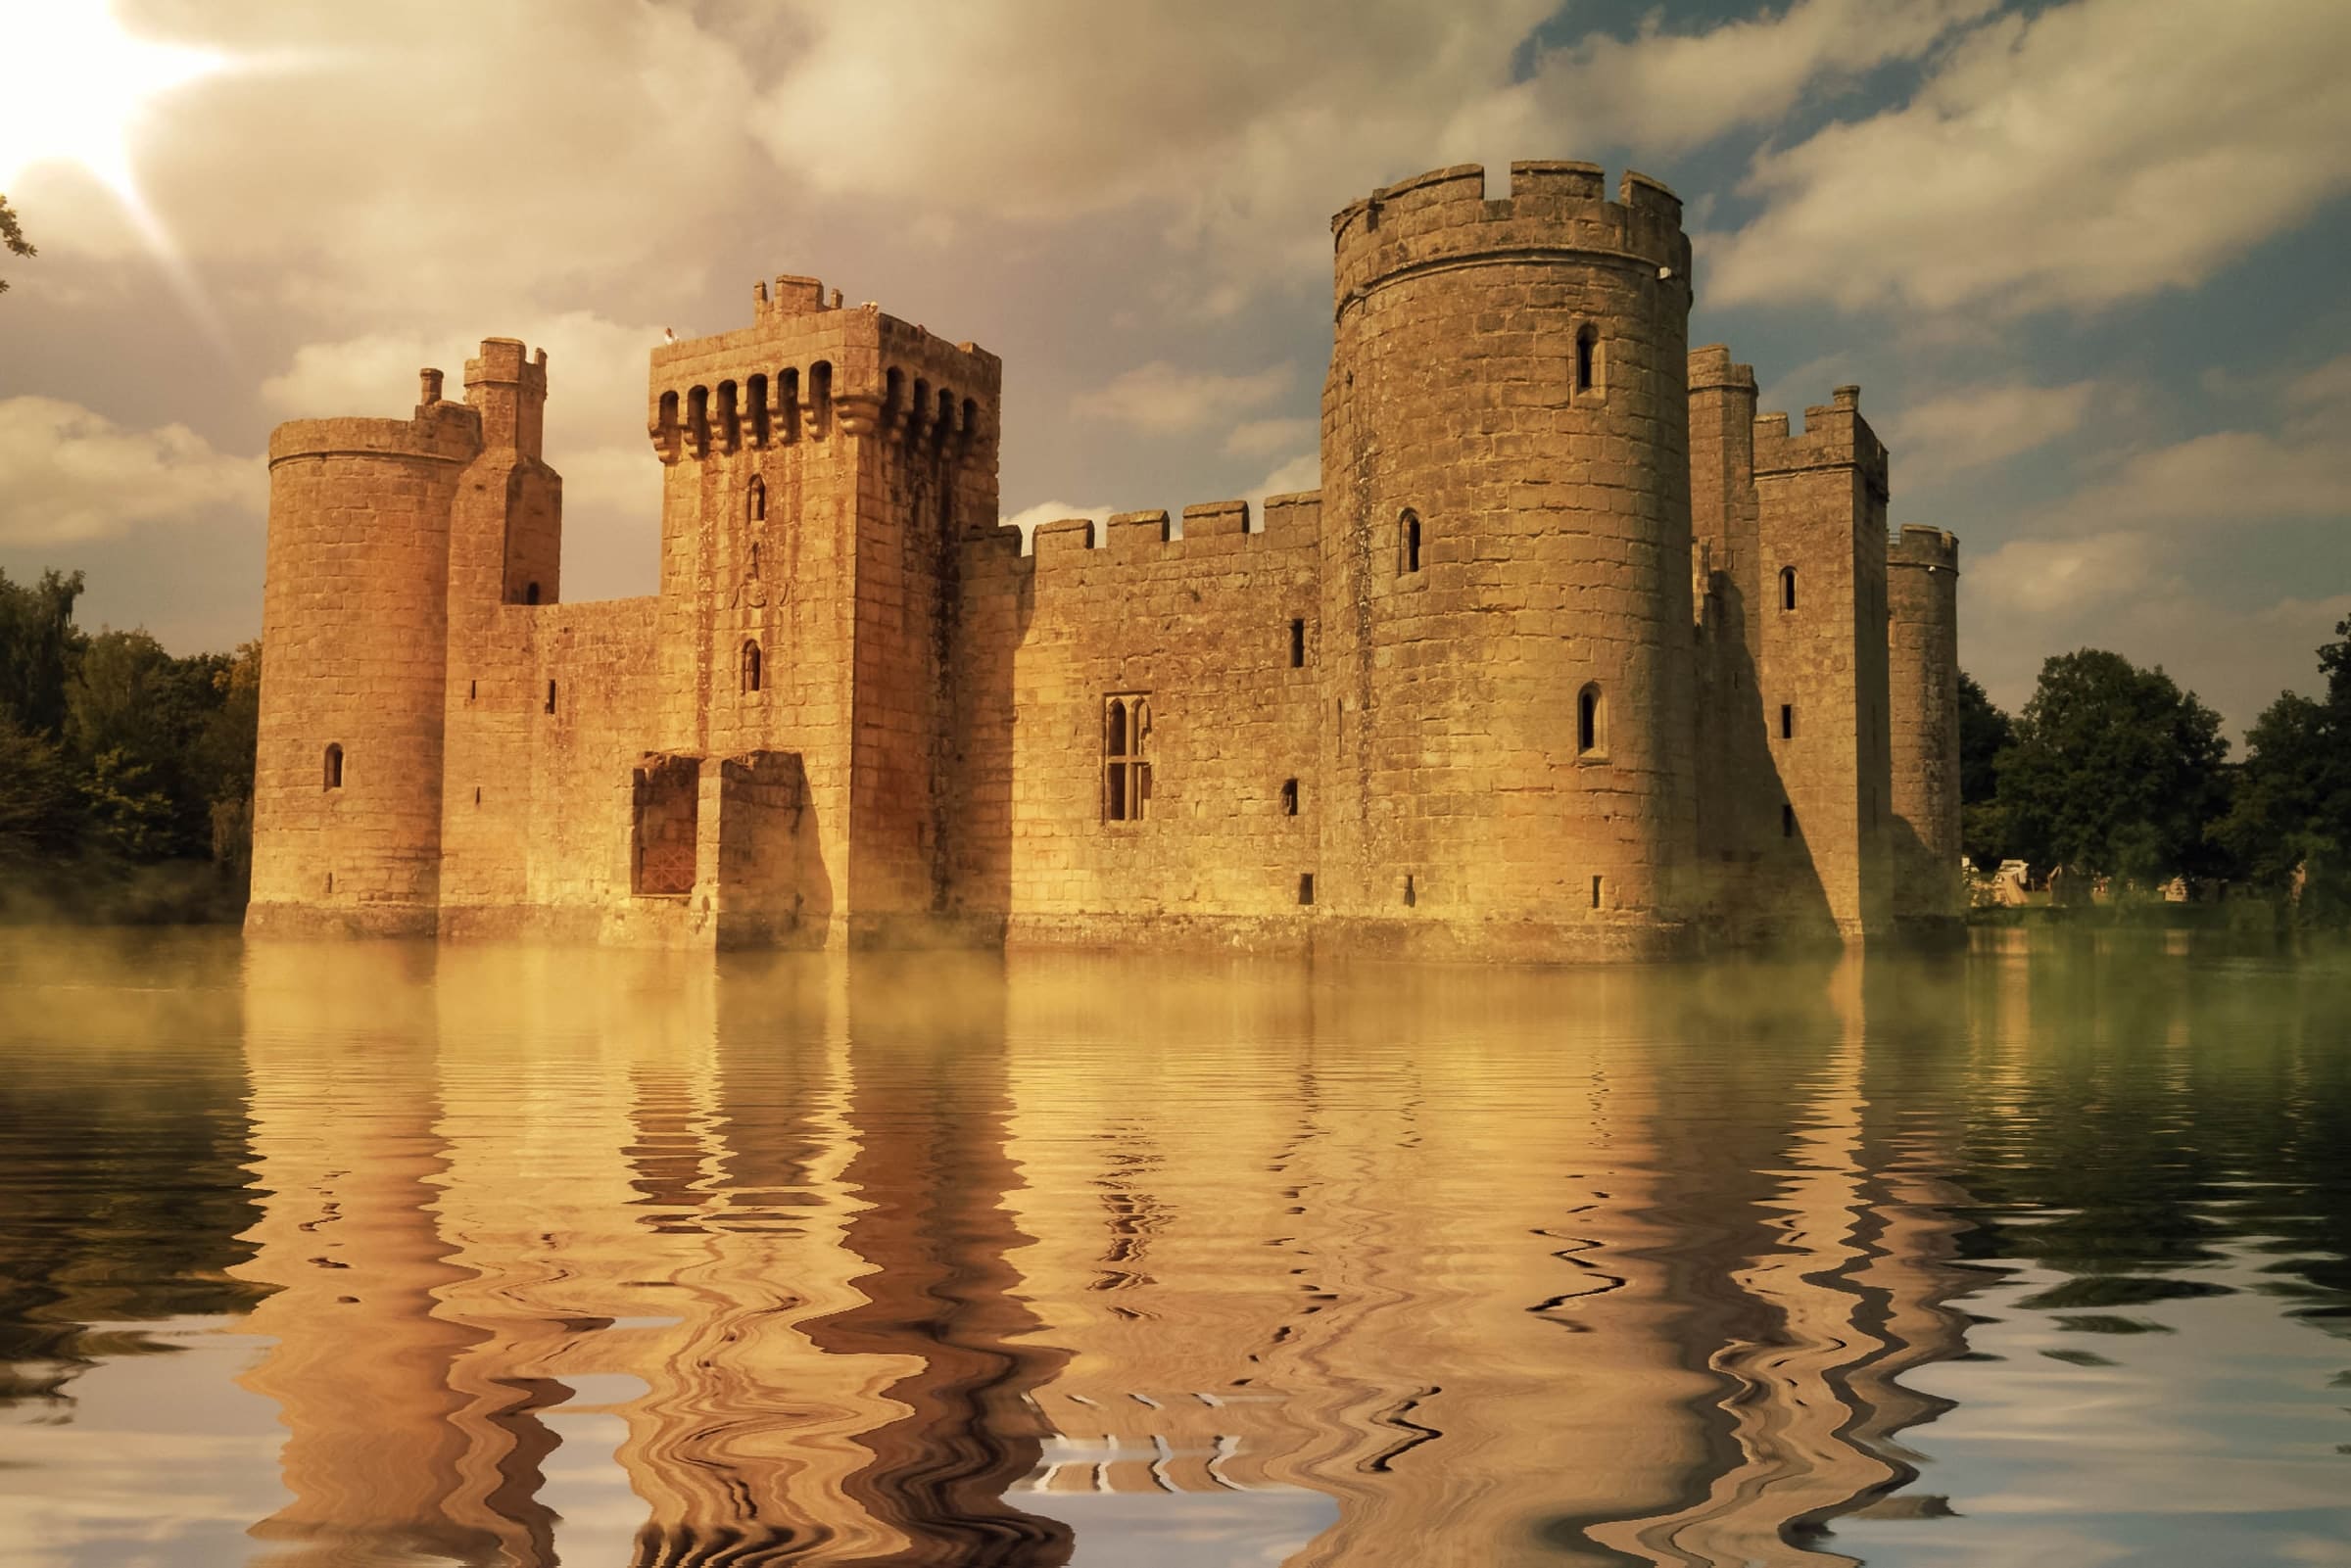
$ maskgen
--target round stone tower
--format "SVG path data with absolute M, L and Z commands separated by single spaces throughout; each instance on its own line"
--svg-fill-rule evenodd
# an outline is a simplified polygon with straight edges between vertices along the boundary
M 473 408 L 442 400 L 440 372 L 426 371 L 421 403 L 411 419 L 336 418 L 291 421 L 272 432 L 255 808 L 251 929 L 341 927 L 378 931 L 431 931 L 437 917 L 450 526 L 460 475 L 482 449 L 481 417 Z
M 1478 166 L 1443 168 L 1383 189 L 1335 215 L 1336 339 L 1323 400 L 1322 641 L 1334 710 L 1325 720 L 1322 868 L 1328 916 L 1430 927 L 1435 948 L 1457 939 L 1489 952 L 1569 956 L 1657 950 L 1679 926 L 1678 882 L 1694 848 L 1694 680 L 1686 360 L 1691 259 L 1675 195 L 1631 172 L 1610 202 L 1594 165 L 1513 163 L 1509 196 L 1490 200 Z
M 1906 525 L 1890 551 L 1888 577 L 1891 793 L 1894 863 L 1894 913 L 1898 926 L 1948 926 L 1961 916 L 1961 789 L 1958 721 L 1957 601 L 1957 540 L 1937 528 Z

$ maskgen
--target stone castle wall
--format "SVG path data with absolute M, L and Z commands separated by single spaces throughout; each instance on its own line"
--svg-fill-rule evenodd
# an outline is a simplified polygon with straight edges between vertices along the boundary
M 1390 185 L 1334 218 L 1335 347 L 1323 398 L 1323 490 L 1239 502 L 1044 526 L 1029 550 L 997 522 L 1001 363 L 796 276 L 756 287 L 749 326 L 652 351 L 647 429 L 664 479 L 656 594 L 604 604 L 560 602 L 561 480 L 542 459 L 548 364 L 513 339 L 487 339 L 455 404 L 430 371 L 413 419 L 298 421 L 274 437 L 253 927 L 584 934 L 621 940 L 828 944 L 989 940 L 1173 941 L 1530 958 L 1631 956 L 1776 936 L 1864 939 L 1946 908 L 1949 888 L 1921 879 L 1956 831 L 1954 590 L 1920 531 L 1888 555 L 1886 454 L 1847 388 L 1792 435 L 1785 415 L 1756 417 L 1753 373 L 1717 348 L 1687 350 L 1691 257 L 1672 193 L 1628 174 L 1610 199 L 1592 165 L 1513 164 L 1506 195 L 1469 165 Z
M 1117 514 L 1102 533 L 1085 518 L 1041 527 L 1027 556 L 1014 530 L 994 531 L 964 546 L 964 630 L 954 654 L 969 710 L 994 721 L 967 732 L 961 796 L 976 814 L 960 873 L 966 910 L 1007 918 L 1016 933 L 1098 937 L 1216 925 L 1229 937 L 1263 943 L 1296 942 L 1317 899 L 1320 799 L 1316 738 L 1322 697 L 1317 569 L 1319 498 L 1311 495 L 1271 498 L 1257 532 L 1240 501 L 1184 508 L 1177 525 L 1164 511 Z M 1126 725 L 1128 738 L 1110 763 L 1112 724 Z

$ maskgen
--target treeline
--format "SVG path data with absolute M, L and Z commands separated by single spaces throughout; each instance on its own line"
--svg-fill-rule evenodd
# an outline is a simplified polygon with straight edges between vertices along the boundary
M 2306 924 L 2351 924 L 2351 618 L 2317 654 L 2326 692 L 2317 699 L 2283 691 L 2250 728 L 2243 761 L 2231 762 L 2219 716 L 2158 668 L 2141 669 L 2115 653 L 2087 649 L 2047 659 L 2032 697 L 2013 719 L 1990 701 L 1974 679 L 1960 676 L 1964 851 L 1987 873 L 2004 859 L 2026 860 L 2038 877 L 2052 868 L 2148 892 L 2179 876 L 2203 888 L 2227 884 L 2264 894 Z
M 245 902 L 250 873 L 251 816 L 260 669 L 258 641 L 228 652 L 173 657 L 144 631 L 83 633 L 72 619 L 84 578 L 49 571 L 37 583 L 16 584 L 0 572 L 0 920 L 66 918 L 134 922 L 235 918 Z

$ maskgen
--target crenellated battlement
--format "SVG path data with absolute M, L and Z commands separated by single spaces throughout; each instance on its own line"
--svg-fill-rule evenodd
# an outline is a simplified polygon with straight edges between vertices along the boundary
M 1687 360 L 1688 390 L 1693 394 L 1710 391 L 1734 391 L 1753 395 L 1757 389 L 1757 380 L 1752 365 L 1735 362 L 1727 345 L 1713 344 L 1691 350 Z M 1786 416 L 1780 415 L 1783 424 Z
M 342 456 L 404 458 L 421 462 L 460 465 L 471 462 L 483 450 L 482 420 L 478 409 L 438 399 L 440 371 L 423 371 L 431 401 L 419 404 L 409 420 L 373 417 L 310 418 L 287 421 L 272 430 L 267 456 L 270 467 L 295 458 Z
M 1614 261 L 1688 299 L 1691 248 L 1682 228 L 1682 204 L 1668 187 L 1645 175 L 1627 170 L 1612 202 L 1606 197 L 1604 171 L 1596 165 L 1563 161 L 1513 162 L 1509 196 L 1489 200 L 1482 165 L 1459 165 L 1423 173 L 1383 188 L 1340 211 L 1333 218 L 1335 308 L 1340 313 L 1365 295 L 1397 276 L 1486 261 L 1538 261 L 1554 258 L 1583 263 Z
M 1958 568 L 1958 542 L 1956 536 L 1944 530 L 1928 525 L 1908 524 L 1902 526 L 1896 538 L 1890 542 L 1889 558 L 1892 564 L 1925 567 L 1930 570 L 1945 570 L 1956 573 Z
M 1117 512 L 1100 522 L 1081 516 L 1049 521 L 1033 527 L 1028 548 L 1040 570 L 1051 564 L 1116 565 L 1143 560 L 1205 558 L 1259 548 L 1284 548 L 1313 542 L 1317 536 L 1320 492 L 1305 492 L 1267 497 L 1258 527 L 1253 529 L 1250 503 L 1240 499 L 1188 505 L 1174 514 L 1164 508 Z M 1020 530 L 1000 526 L 974 530 L 966 540 L 997 554 L 1020 555 Z
M 1858 468 L 1875 494 L 1884 499 L 1888 493 L 1888 451 L 1859 412 L 1859 386 L 1847 385 L 1835 389 L 1831 404 L 1807 406 L 1801 431 L 1792 432 L 1789 415 L 1782 410 L 1758 415 L 1753 422 L 1753 471 L 1759 477 L 1837 467 Z
M 800 442 L 879 435 L 917 454 L 958 461 L 993 456 L 1002 362 L 973 343 L 949 343 L 868 303 L 845 309 L 836 289 L 828 301 L 818 279 L 787 275 L 754 286 L 752 325 L 715 335 L 657 346 L 652 352 L 648 390 L 648 436 L 661 462 L 672 463 Z

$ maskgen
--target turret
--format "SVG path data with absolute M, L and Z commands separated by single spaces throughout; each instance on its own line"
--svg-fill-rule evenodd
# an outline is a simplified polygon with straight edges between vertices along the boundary
M 1936 528 L 1906 524 L 1890 549 L 1888 578 L 1890 689 L 1895 917 L 1904 927 L 1950 926 L 1962 914 L 1957 631 L 1958 546 L 1954 536 Z
M 1323 874 L 1331 915 L 1561 931 L 1570 949 L 1611 951 L 1671 927 L 1694 833 L 1691 551 L 1686 344 L 1691 263 L 1677 197 L 1655 181 L 1626 173 L 1612 202 L 1591 164 L 1514 163 L 1508 195 L 1489 200 L 1479 166 L 1441 168 L 1378 191 L 1334 217 L 1336 336 L 1324 400 L 1321 627 L 1335 704 L 1324 752 Z
M 337 418 L 291 421 L 272 432 L 250 927 L 258 930 L 337 927 L 382 931 L 431 931 L 437 921 L 450 528 L 461 476 L 483 450 L 481 412 L 439 399 L 439 376 L 430 370 L 420 378 L 423 398 L 410 419 Z
M 485 448 L 493 450 L 510 449 L 536 460 L 543 455 L 544 415 L 548 389 L 546 350 L 527 359 L 524 343 L 513 338 L 492 338 L 483 341 L 480 356 L 465 362 L 466 404 L 481 412 Z

